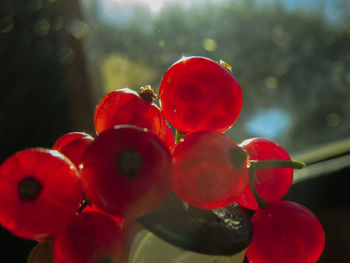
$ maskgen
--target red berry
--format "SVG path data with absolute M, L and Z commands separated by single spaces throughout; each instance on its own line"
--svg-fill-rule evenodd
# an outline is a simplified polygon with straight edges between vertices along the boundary
M 54 257 L 58 262 L 71 263 L 97 263 L 101 262 L 116 263 L 120 263 L 124 250 L 124 239 L 122 231 L 116 223 L 108 216 L 97 212 L 83 212 L 74 218 L 74 219 L 64 230 L 60 232 L 54 237 L 53 248 Z
M 217 63 L 207 58 L 201 57 L 185 57 L 178 61 L 169 68 L 163 77 L 160 86 L 159 93 L 161 108 L 164 115 L 171 125 L 184 133 L 188 133 L 201 130 L 214 130 L 223 132 L 229 129 L 235 122 L 240 112 L 242 105 L 242 93 L 238 83 L 229 70 Z
M 247 255 L 249 262 L 260 263 L 315 263 L 319 258 L 324 248 L 325 242 L 325 237 L 323 228 L 316 216 L 307 208 L 297 203 L 286 201 L 281 201 L 271 204 L 265 208 L 257 211 L 252 218 L 253 230 L 253 239 L 247 251 Z
M 147 99 L 142 98 L 138 93 L 127 88 L 114 91 L 106 95 L 97 105 L 94 118 L 95 129 L 98 134 L 107 129 L 112 128 L 116 125 L 126 124 L 133 125 L 143 128 L 147 128 L 149 132 L 156 134 L 161 138 L 164 138 L 165 134 L 165 120 L 158 107 L 153 103 Z
M 173 132 L 168 124 L 166 124 L 166 131 L 165 136 L 163 140 L 168 148 L 171 153 L 175 145 L 175 140 Z
M 212 209 L 226 206 L 236 200 L 246 185 L 248 180 L 247 173 L 247 154 L 231 140 L 223 134 L 215 131 L 202 131 L 186 135 L 175 147 L 173 154 L 174 171 L 173 190 L 180 198 L 194 206 L 201 208 Z
M 107 215 L 113 219 L 118 225 L 122 227 L 123 223 L 124 223 L 124 219 L 121 217 L 111 215 L 100 209 L 93 203 L 90 203 L 92 204 L 86 206 L 83 211 L 86 212 L 90 211 L 97 212 Z
M 78 209 L 83 195 L 82 190 L 82 186 L 77 169 L 69 160 L 57 151 L 41 148 L 34 148 L 21 151 L 8 158 L 0 167 L 0 223 L 14 234 L 23 238 L 40 240 L 52 235 L 63 228 L 73 217 Z
M 94 138 L 87 134 L 82 132 L 71 132 L 66 134 L 65 134 L 58 139 L 55 143 L 53 147 L 53 149 L 58 151 L 65 155 L 67 157 L 78 167 L 82 160 L 82 157 L 87 147 L 94 139 Z
M 256 171 L 256 175 L 259 183 L 254 183 L 258 194 L 266 201 L 270 203 L 281 200 L 288 191 L 292 184 L 293 178 L 293 168 L 276 168 L 272 169 L 265 169 Z M 246 150 L 249 160 L 290 160 L 288 153 L 278 144 L 270 140 L 263 138 L 254 138 L 243 141 L 240 146 Z M 246 187 L 237 201 L 241 205 L 247 208 L 255 210 L 259 208 L 248 183 Z
M 103 131 L 86 150 L 83 160 L 82 179 L 87 197 L 101 209 L 116 216 L 120 216 L 126 218 L 134 218 L 150 212 L 157 208 L 165 199 L 170 192 L 173 170 L 170 153 L 163 142 L 155 135 L 135 126 L 117 126 L 114 128 Z

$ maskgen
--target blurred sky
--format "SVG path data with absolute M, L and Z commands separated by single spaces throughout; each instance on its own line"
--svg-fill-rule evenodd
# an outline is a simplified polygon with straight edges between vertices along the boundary
M 291 9 L 298 8 L 304 9 L 306 11 L 320 11 L 322 9 L 327 19 L 332 22 L 336 22 L 339 17 L 339 7 L 340 3 L 348 2 L 350 5 L 350 1 L 346 0 L 287 0 L 256 0 L 255 2 L 263 4 L 272 2 L 280 3 L 282 2 L 286 7 Z M 143 6 L 151 11 L 152 14 L 156 14 L 160 12 L 162 8 L 165 4 L 174 3 L 179 3 L 184 6 L 187 6 L 200 3 L 203 0 L 104 0 L 100 2 L 105 6 L 113 9 L 113 6 L 124 6 L 136 4 Z M 211 2 L 218 4 L 225 2 L 233 1 L 231 0 L 211 0 Z M 104 11 L 108 12 L 108 8 Z

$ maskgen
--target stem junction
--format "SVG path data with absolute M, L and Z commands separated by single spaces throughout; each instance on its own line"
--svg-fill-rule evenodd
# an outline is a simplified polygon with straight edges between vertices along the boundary
M 248 168 L 248 174 L 249 184 L 252 191 L 254 197 L 260 209 L 267 207 L 270 204 L 262 198 L 258 193 L 255 186 L 255 183 L 259 183 L 256 173 L 257 170 L 267 169 L 280 168 L 285 168 L 302 169 L 305 165 L 306 164 L 300 161 L 288 160 L 263 160 L 259 161 L 255 160 L 252 160 L 248 162 L 250 162 L 250 166 Z

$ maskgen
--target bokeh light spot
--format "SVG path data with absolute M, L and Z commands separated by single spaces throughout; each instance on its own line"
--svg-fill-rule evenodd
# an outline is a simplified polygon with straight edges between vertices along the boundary
M 75 38 L 80 39 L 86 36 L 89 31 L 90 30 L 88 25 L 85 22 L 78 19 L 74 19 L 68 26 L 67 30 L 72 34 Z
M 64 23 L 64 19 L 63 19 L 62 15 L 58 15 L 52 19 L 51 28 L 52 31 L 58 31 L 62 29 Z
M 40 10 L 43 6 L 43 0 L 29 0 L 27 3 L 27 8 L 32 11 L 36 11 Z
M 341 118 L 339 114 L 337 113 L 331 113 L 327 115 L 326 120 L 328 125 L 332 127 L 338 127 L 341 122 Z
M 50 28 L 50 24 L 48 20 L 43 18 L 37 21 L 34 26 L 34 33 L 39 36 L 43 36 L 47 34 Z
M 58 52 L 57 56 L 58 60 L 61 64 L 69 64 L 73 61 L 74 55 L 74 51 L 69 47 L 62 47 Z
M 253 136 L 256 136 L 268 138 L 274 140 L 283 136 L 288 130 L 292 126 L 292 121 L 290 117 L 286 112 L 279 108 L 272 108 L 270 109 L 261 109 L 254 114 L 253 115 L 248 122 L 245 123 L 245 128 L 248 133 Z
M 12 18 L 12 17 L 7 16 L 7 17 L 2 18 L 0 21 L 0 32 L 2 33 L 6 33 L 10 32 L 13 28 L 14 26 L 14 22 Z
M 273 90 L 277 89 L 278 85 L 278 80 L 274 77 L 271 76 L 266 78 L 264 83 L 266 88 L 272 90 Z
M 141 62 L 130 60 L 121 54 L 115 53 L 104 57 L 101 65 L 102 75 L 104 86 L 105 94 L 114 90 L 127 87 L 133 89 L 137 90 L 146 83 L 152 84 L 155 83 L 159 73 L 148 64 L 142 64 Z M 156 85 L 151 87 L 156 88 Z

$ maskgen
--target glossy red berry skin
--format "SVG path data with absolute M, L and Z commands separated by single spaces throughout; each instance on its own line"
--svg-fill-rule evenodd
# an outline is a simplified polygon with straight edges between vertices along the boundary
M 14 234 L 22 238 L 40 240 L 53 235 L 63 228 L 75 215 L 83 196 L 82 186 L 77 169 L 67 158 L 57 151 L 43 148 L 31 148 L 19 152 L 6 159 L 0 168 L 0 223 L 6 228 Z
M 171 153 L 175 145 L 175 139 L 174 134 L 169 125 L 167 123 L 166 125 L 166 131 L 165 136 L 163 140 L 166 145 L 168 148 Z
M 184 57 L 171 66 L 162 78 L 159 91 L 159 97 L 162 111 L 165 117 L 170 124 L 185 134 L 201 130 L 214 130 L 223 132 L 229 129 L 235 122 L 241 110 L 242 104 L 242 94 L 240 86 L 229 70 L 225 68 L 218 63 L 204 57 Z
M 253 238 L 246 254 L 250 262 L 259 263 L 296 263 L 315 263 L 319 258 L 324 248 L 325 242 L 325 236 L 323 228 L 316 216 L 307 208 L 299 204 L 288 201 L 280 201 L 269 205 L 263 209 L 256 212 L 252 218 L 253 232 Z
M 82 160 L 82 157 L 85 151 L 88 146 L 94 139 L 93 137 L 85 133 L 81 132 L 71 132 L 65 134 L 58 139 L 53 146 L 53 149 L 58 151 L 65 155 L 67 157 L 68 157 L 78 168 Z
M 174 192 L 183 200 L 196 207 L 208 209 L 212 209 L 226 206 L 236 200 L 243 190 L 247 183 L 247 161 L 245 152 L 234 142 L 223 134 L 215 131 L 201 131 L 186 135 L 175 147 L 173 153 L 174 172 L 173 187 Z
M 88 148 L 85 153 L 83 160 L 82 179 L 87 197 L 101 209 L 113 215 L 125 218 L 134 218 L 149 213 L 158 207 L 165 199 L 170 192 L 172 179 L 173 168 L 170 153 L 163 141 L 153 134 L 134 126 L 117 126 L 114 128 L 103 131 Z
M 288 191 L 292 184 L 293 178 L 293 168 L 276 168 L 274 169 L 265 169 L 256 171 L 256 175 L 258 179 L 259 183 L 254 183 L 258 194 L 267 202 L 272 203 L 281 200 Z M 278 144 L 268 139 L 262 138 L 252 138 L 244 141 L 239 145 L 246 150 L 249 160 L 290 160 L 289 154 Z M 259 208 L 248 183 L 246 187 L 237 201 L 241 205 L 249 209 L 256 210 Z
M 96 263 L 101 262 L 116 263 L 120 263 L 124 252 L 124 239 L 123 234 L 119 226 L 108 216 L 97 212 L 83 212 L 74 218 L 66 228 L 54 237 L 53 246 L 53 253 L 56 260 L 63 263 Z
M 95 111 L 94 120 L 95 129 L 98 134 L 107 129 L 112 128 L 116 125 L 124 125 L 122 124 L 134 125 L 143 128 L 147 128 L 147 130 L 163 139 L 165 135 L 165 120 L 158 107 L 153 103 L 140 97 L 140 95 L 136 92 L 127 88 L 123 88 L 112 92 L 106 95 L 98 104 Z

